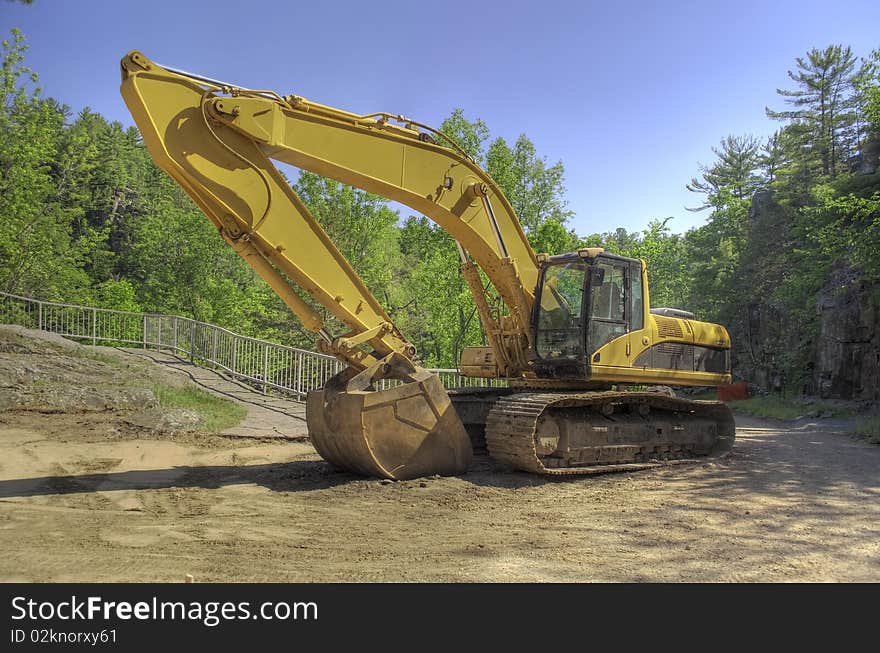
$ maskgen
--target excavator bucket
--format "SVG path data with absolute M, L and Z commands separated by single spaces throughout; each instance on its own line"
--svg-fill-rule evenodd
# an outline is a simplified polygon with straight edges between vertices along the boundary
M 307 397 L 306 411 L 309 436 L 319 454 L 327 461 L 343 469 L 369 476 L 403 480 L 432 475 L 453 475 L 465 472 L 470 464 L 472 453 L 470 440 L 438 376 L 414 365 L 401 354 L 392 354 L 359 373 L 351 367 L 334 376 L 323 389 L 310 392 Z M 375 389 L 383 379 L 397 379 L 402 384 L 384 389 Z

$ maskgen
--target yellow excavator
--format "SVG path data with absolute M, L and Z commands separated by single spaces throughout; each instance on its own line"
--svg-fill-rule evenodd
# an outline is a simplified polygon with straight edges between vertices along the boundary
M 464 473 L 475 450 L 517 469 L 545 475 L 566 475 L 641 469 L 676 460 L 723 455 L 733 445 L 735 426 L 730 410 L 721 402 L 678 399 L 668 386 L 717 386 L 730 383 L 730 338 L 724 326 L 696 321 L 693 314 L 675 309 L 651 309 L 645 261 L 621 257 L 593 247 L 555 257 L 533 252 L 511 204 L 486 172 L 443 133 L 398 114 L 379 113 L 359 115 L 290 95 L 246 88 L 162 66 L 133 50 L 122 59 L 122 95 L 153 158 L 187 193 L 218 229 L 222 238 L 269 284 L 305 326 L 319 336 L 318 346 L 348 366 L 307 398 L 307 423 L 311 441 L 324 460 L 356 473 L 393 479 Z M 457 241 L 462 273 L 473 297 L 488 346 L 464 348 L 459 367 L 464 376 L 507 380 L 506 387 L 445 389 L 438 376 L 418 366 L 415 347 L 405 338 L 273 163 L 273 159 L 399 202 L 430 218 Z M 330 334 L 323 318 L 299 293 L 305 294 L 345 325 L 346 333 Z

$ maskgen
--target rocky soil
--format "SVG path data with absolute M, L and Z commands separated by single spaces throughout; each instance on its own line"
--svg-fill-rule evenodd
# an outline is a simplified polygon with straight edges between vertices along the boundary
M 164 368 L 125 355 L 112 348 L 84 346 L 54 334 L 13 326 L 0 326 L 0 411 L 60 414 L 94 415 L 93 421 L 105 424 L 111 432 L 130 432 L 153 431 L 157 434 L 172 435 L 176 433 L 198 431 L 202 420 L 197 412 L 180 408 L 162 409 L 152 387 L 158 384 L 180 388 L 188 384 L 186 380 Z

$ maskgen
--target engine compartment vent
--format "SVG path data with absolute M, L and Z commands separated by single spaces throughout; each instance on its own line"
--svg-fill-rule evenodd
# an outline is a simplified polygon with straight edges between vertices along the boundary
M 654 318 L 658 328 L 658 332 L 661 337 L 668 337 L 683 338 L 683 333 L 680 324 L 676 319 L 667 318 L 655 315 Z

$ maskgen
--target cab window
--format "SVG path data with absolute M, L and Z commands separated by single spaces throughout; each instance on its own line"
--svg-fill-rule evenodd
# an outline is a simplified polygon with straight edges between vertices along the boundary
M 627 289 L 627 266 L 602 262 L 596 266 L 591 287 L 589 320 L 590 318 L 588 347 L 590 354 L 608 342 L 628 332 L 626 304 L 629 300 Z
M 553 265 L 545 270 L 538 311 L 536 347 L 538 356 L 545 359 L 557 359 L 562 358 L 577 359 L 583 355 L 583 341 L 582 308 L 587 267 L 581 260 L 565 264 Z
M 631 285 L 632 291 L 630 294 L 630 330 L 634 331 L 644 329 L 644 298 L 642 286 L 641 266 L 637 267 L 630 267 L 629 272 L 632 278 Z

